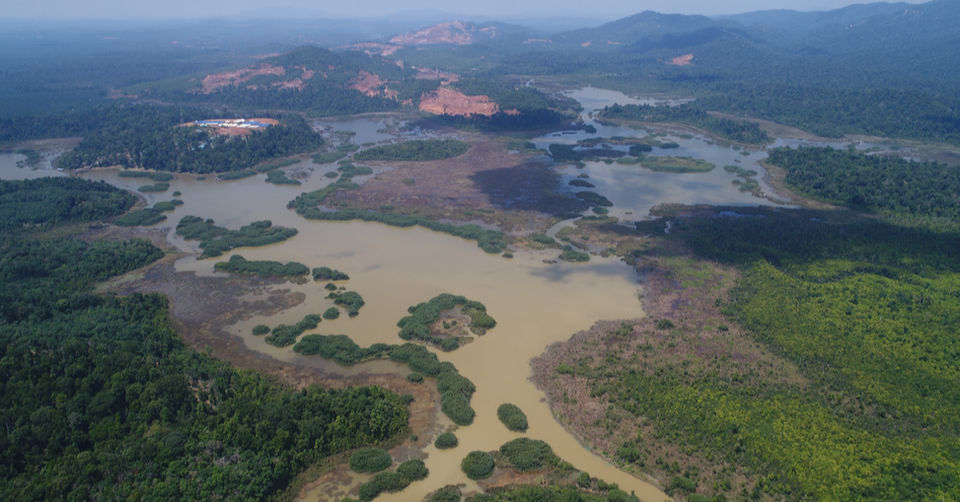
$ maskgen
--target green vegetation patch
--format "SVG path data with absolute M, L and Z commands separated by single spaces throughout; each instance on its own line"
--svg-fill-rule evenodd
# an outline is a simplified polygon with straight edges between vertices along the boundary
M 287 177 L 285 173 L 280 169 L 275 169 L 268 172 L 265 181 L 269 183 L 280 185 L 290 185 L 297 186 L 302 185 L 300 181 Z
M 499 406 L 497 410 L 497 415 L 500 421 L 509 429 L 513 431 L 523 432 L 527 430 L 528 426 L 527 417 L 521 409 L 515 405 L 510 403 L 504 403 Z
M 570 186 L 585 188 L 595 188 L 595 185 L 585 180 L 581 179 L 575 179 L 568 182 Z
M 5 234 L 10 234 L 45 228 L 58 224 L 103 220 L 120 215 L 129 210 L 136 202 L 136 197 L 122 190 L 102 182 L 94 182 L 72 177 L 47 177 L 37 179 L 12 181 L 0 180 L 0 230 Z
M 767 162 L 787 170 L 786 182 L 797 191 L 825 201 L 875 213 L 893 220 L 951 229 L 960 228 L 960 171 L 956 167 L 932 162 L 909 161 L 898 157 L 881 155 L 869 155 L 853 151 L 814 147 L 801 147 L 797 149 L 778 148 L 771 150 Z
M 256 336 L 262 336 L 268 334 L 270 330 L 269 326 L 263 324 L 259 324 L 252 328 L 252 334 Z
M 359 496 L 361 501 L 370 501 L 380 494 L 386 492 L 397 492 L 405 488 L 412 482 L 426 478 L 429 473 L 422 460 L 416 459 L 403 462 L 399 465 L 396 472 L 384 473 L 379 473 L 370 481 L 361 485 L 359 491 Z
M 328 152 L 319 154 L 315 154 L 311 156 L 311 160 L 316 164 L 327 164 L 335 162 L 347 156 L 347 153 L 338 151 Z
M 349 276 L 341 271 L 324 266 L 317 267 L 312 270 L 312 276 L 315 281 L 328 281 L 349 280 Z
M 169 189 L 170 184 L 165 182 L 160 182 L 149 185 L 140 186 L 137 190 L 143 193 L 156 193 L 163 192 Z
M 333 454 L 395 438 L 407 428 L 408 412 L 400 397 L 376 386 L 329 390 L 314 385 L 295 392 L 255 372 L 243 371 L 187 347 L 171 322 L 167 299 L 159 295 L 97 296 L 90 291 L 95 283 L 135 270 L 162 257 L 164 253 L 146 241 L 85 241 L 68 238 L 49 240 L 35 234 L 24 237 L 25 228 L 19 224 L 17 234 L 3 230 L 4 245 L 0 249 L 0 341 L 3 376 L 0 404 L 5 413 L 3 468 L 0 474 L 0 500 L 133 499 L 196 500 L 215 499 L 259 500 L 277 497 L 309 466 Z M 73 206 L 39 208 L 48 218 L 28 212 L 32 230 L 49 230 L 55 224 L 90 222 L 128 210 L 125 197 L 113 198 L 113 190 L 82 179 L 52 179 L 16 184 L 27 192 L 10 191 L 12 183 L 1 181 L 0 214 L 13 214 L 8 201 L 31 208 L 19 200 L 41 185 L 56 197 L 58 190 L 76 186 Z
M 258 221 L 242 227 L 235 231 L 222 227 L 215 226 L 212 219 L 205 220 L 195 216 L 188 215 L 183 217 L 177 227 L 177 234 L 188 240 L 200 240 L 201 258 L 220 256 L 225 252 L 238 247 L 251 246 L 263 246 L 283 241 L 295 235 L 298 230 L 284 227 L 274 227 L 269 220 Z
M 173 180 L 174 178 L 173 174 L 162 172 L 139 171 L 123 170 L 118 173 L 118 177 L 131 178 L 144 178 L 152 180 L 156 182 L 167 182 Z
M 518 438 L 502 445 L 499 449 L 500 453 L 504 454 L 513 466 L 522 471 L 527 471 L 536 469 L 547 466 L 559 466 L 562 460 L 555 455 L 551 448 L 546 442 L 539 440 L 534 440 L 527 438 Z
M 249 170 L 244 170 L 225 172 L 218 175 L 217 178 L 219 180 L 226 180 L 224 181 L 236 180 L 251 177 L 256 175 L 257 171 L 247 169 Z
M 359 314 L 359 310 L 365 303 L 360 294 L 352 291 L 345 291 L 341 292 L 333 291 L 326 298 L 334 300 L 334 304 L 341 306 L 346 309 L 349 317 L 355 317 Z
M 380 448 L 363 448 L 352 453 L 349 461 L 349 465 L 352 470 L 359 473 L 371 473 L 383 471 L 391 465 L 393 461 L 391 457 L 387 451 Z
M 331 221 L 346 221 L 355 220 L 379 222 L 388 225 L 401 227 L 420 226 L 435 231 L 449 234 L 470 240 L 476 240 L 480 248 L 491 254 L 499 254 L 506 249 L 503 232 L 485 229 L 476 224 L 459 225 L 435 221 L 425 217 L 395 213 L 387 213 L 358 209 L 348 209 L 337 211 L 322 211 L 316 207 L 322 199 L 316 200 L 313 194 L 302 194 L 289 204 L 290 208 L 295 208 L 298 214 L 308 219 Z
M 439 449 L 447 449 L 456 447 L 458 444 L 458 440 L 454 433 L 450 432 L 446 432 L 439 435 L 435 440 L 434 445 Z
M 471 398 L 476 389 L 472 382 L 460 375 L 450 362 L 439 362 L 438 357 L 419 344 L 407 343 L 401 345 L 375 344 L 365 349 L 360 348 L 350 338 L 343 335 L 306 335 L 292 348 L 295 352 L 307 355 L 315 354 L 345 365 L 351 365 L 370 360 L 386 357 L 394 361 L 406 364 L 411 370 L 437 378 L 437 387 L 441 395 L 441 410 L 457 425 L 469 425 L 474 420 L 475 412 L 470 405 Z
M 323 318 L 329 320 L 333 320 L 339 318 L 341 312 L 335 307 L 330 307 L 322 314 Z
M 123 215 L 114 220 L 114 224 L 120 226 L 149 226 L 164 221 L 167 217 L 162 213 L 172 211 L 178 206 L 183 204 L 182 200 L 174 199 L 175 200 L 158 202 L 152 207 L 130 212 Z
M 671 156 L 661 157 L 645 156 L 639 160 L 639 164 L 645 168 L 660 172 L 685 173 L 693 173 L 708 172 L 714 169 L 716 165 L 702 159 L 698 159 L 690 157 L 675 157 Z
M 232 255 L 227 262 L 219 262 L 214 265 L 215 270 L 241 274 L 255 275 L 263 277 L 282 277 L 290 279 L 295 279 L 305 277 L 309 272 L 309 268 L 302 264 L 297 262 L 289 262 L 285 264 L 275 261 L 249 261 L 240 255 Z
M 612 207 L 613 203 L 603 196 L 591 191 L 581 191 L 574 194 L 580 199 L 592 206 Z
M 476 480 L 488 478 L 493 472 L 495 466 L 493 457 L 490 453 L 483 451 L 472 451 L 461 461 L 461 470 L 471 479 Z
M 271 334 L 265 338 L 266 343 L 279 347 L 285 347 L 296 343 L 296 339 L 305 331 L 316 328 L 322 320 L 322 316 L 315 314 L 308 314 L 303 319 L 293 326 L 282 324 L 275 327 L 271 330 Z
M 599 115 L 604 119 L 628 120 L 646 122 L 677 122 L 692 125 L 710 132 L 726 139 L 742 143 L 761 144 L 770 141 L 769 136 L 755 122 L 741 121 L 710 116 L 703 110 L 692 104 L 685 104 L 677 106 L 625 105 L 614 104 L 605 108 Z
M 452 350 L 458 347 L 455 337 L 439 336 L 434 333 L 431 327 L 440 318 L 441 314 L 452 310 L 459 306 L 462 312 L 470 318 L 470 329 L 474 334 L 481 335 L 485 334 L 487 330 L 495 327 L 496 321 L 486 313 L 486 308 L 482 303 L 469 300 L 464 297 L 444 293 L 437 296 L 428 301 L 407 308 L 411 315 L 403 317 L 397 324 L 401 329 L 399 333 L 400 338 L 407 340 L 415 339 L 431 343 L 447 350 Z M 453 344 L 447 343 L 452 340 Z
M 569 245 L 564 245 L 561 253 L 559 257 L 563 261 L 584 263 L 590 261 L 590 255 L 587 253 L 576 249 Z
M 462 155 L 470 149 L 471 144 L 453 139 L 430 139 L 409 141 L 396 144 L 379 146 L 365 150 L 354 155 L 354 159 L 361 161 L 366 160 L 418 161 L 427 161 L 447 159 Z

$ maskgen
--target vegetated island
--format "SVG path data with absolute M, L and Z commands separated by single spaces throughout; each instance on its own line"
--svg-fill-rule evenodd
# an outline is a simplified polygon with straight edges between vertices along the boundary
M 401 463 L 394 472 L 380 472 L 373 476 L 371 480 L 360 485 L 359 490 L 359 500 L 362 502 L 367 502 L 372 500 L 382 493 L 387 492 L 397 492 L 402 490 L 414 481 L 425 479 L 430 474 L 423 461 L 418 459 L 412 459 Z
M 295 281 L 299 279 L 303 279 L 311 271 L 308 267 L 298 262 L 289 262 L 285 264 L 277 261 L 261 260 L 247 260 L 241 255 L 236 254 L 231 256 L 229 260 L 225 262 L 219 262 L 214 265 L 215 270 L 240 274 L 254 275 L 262 277 L 280 277 Z
M 641 166 L 648 169 L 659 172 L 686 173 L 693 173 L 708 172 L 716 168 L 715 164 L 708 162 L 704 160 L 691 157 L 659 156 L 645 156 L 637 158 L 637 163 Z
M 176 234 L 188 240 L 200 240 L 201 258 L 215 257 L 237 247 L 254 246 L 263 246 L 283 241 L 295 235 L 298 230 L 279 226 L 274 227 L 269 220 L 257 221 L 242 227 L 236 231 L 214 225 L 214 220 L 188 215 L 182 218 L 177 227 Z
M 415 140 L 394 144 L 377 146 L 354 154 L 353 158 L 358 161 L 371 161 L 375 160 L 396 161 L 432 161 L 453 158 L 464 154 L 470 148 L 471 144 L 455 139 L 430 139 L 426 140 Z
M 176 334 L 165 298 L 159 295 L 102 296 L 93 294 L 92 285 L 154 262 L 164 254 L 145 240 L 87 242 L 73 236 L 88 225 L 119 215 L 131 207 L 133 196 L 105 184 L 74 178 L 43 178 L 24 182 L 0 181 L 0 216 L 3 245 L 0 250 L 0 344 L 3 348 L 4 384 L 0 390 L 0 405 L 9 418 L 3 438 L 30 438 L 6 452 L 0 492 L 4 500 L 75 498 L 168 498 L 188 500 L 211 498 L 257 499 L 279 495 L 308 466 L 334 454 L 362 446 L 392 440 L 405 432 L 409 412 L 400 396 L 374 386 L 329 391 L 317 385 L 294 391 L 256 373 L 238 369 L 187 347 Z
M 280 324 L 272 329 L 265 325 L 258 325 L 253 328 L 253 334 L 259 336 L 269 334 L 265 339 L 265 342 L 276 347 L 286 347 L 294 344 L 299 336 L 304 332 L 311 329 L 315 329 L 323 319 L 322 315 L 318 314 L 307 314 L 302 320 L 293 325 Z
M 665 105 L 657 106 L 632 104 L 628 105 L 614 104 L 603 109 L 598 115 L 601 120 L 617 121 L 658 122 L 672 122 L 686 124 L 702 129 L 726 139 L 740 143 L 753 144 L 768 143 L 771 139 L 755 122 L 741 121 L 711 116 L 707 112 L 693 104 L 686 104 L 674 106 Z
M 426 302 L 409 307 L 408 311 L 411 315 L 403 317 L 397 324 L 401 329 L 399 333 L 400 338 L 406 340 L 418 340 L 430 343 L 446 351 L 454 350 L 460 346 L 461 341 L 472 338 L 464 330 L 468 328 L 473 334 L 482 335 L 495 326 L 497 321 L 486 313 L 486 308 L 481 302 L 471 301 L 464 297 L 443 293 Z
M 359 347 L 346 335 L 331 335 L 311 334 L 303 337 L 293 348 L 295 352 L 305 355 L 316 355 L 348 366 L 371 360 L 385 358 L 407 364 L 411 370 L 437 378 L 437 388 L 441 395 L 441 411 L 458 425 L 468 425 L 473 422 L 475 412 L 470 405 L 470 399 L 476 388 L 472 382 L 459 374 L 455 367 L 449 362 L 439 362 L 436 356 L 421 345 L 406 343 L 402 345 L 375 344 L 365 349 Z
M 512 431 L 523 432 L 527 430 L 528 426 L 527 417 L 519 407 L 511 403 L 504 403 L 499 406 L 497 410 L 497 415 L 499 419 L 506 427 Z

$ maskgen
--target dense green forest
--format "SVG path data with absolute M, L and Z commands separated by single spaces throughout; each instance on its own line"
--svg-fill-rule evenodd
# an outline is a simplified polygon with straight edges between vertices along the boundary
M 575 370 L 578 375 L 593 378 L 593 393 L 607 394 L 617 410 L 650 419 L 659 441 L 677 442 L 700 455 L 724 458 L 762 475 L 752 493 L 794 498 L 891 500 L 898 499 L 957 499 L 960 493 L 960 422 L 955 411 L 960 403 L 960 344 L 954 334 L 960 319 L 960 264 L 957 253 L 960 236 L 918 228 L 899 226 L 845 212 L 722 208 L 703 215 L 674 221 L 669 238 L 683 241 L 702 257 L 737 266 L 743 274 L 724 308 L 725 316 L 748 330 L 757 341 L 797 366 L 804 380 L 769 379 L 749 367 L 731 367 L 732 361 L 678 361 L 670 366 L 657 366 L 655 352 L 641 350 L 634 354 L 612 354 L 597 364 Z M 665 342 L 718 328 L 687 322 L 681 312 L 657 325 Z M 654 462 L 643 445 L 649 438 L 639 436 L 623 445 L 621 460 L 641 466 Z
M 786 181 L 792 188 L 815 198 L 904 221 L 905 217 L 925 224 L 956 229 L 960 220 L 960 169 L 939 163 L 909 161 L 894 155 L 870 155 L 856 151 L 814 147 L 801 147 L 796 149 L 777 148 L 770 151 L 768 162 L 787 170 Z
M 715 117 L 693 104 L 686 104 L 675 106 L 625 105 L 615 104 L 604 108 L 599 116 L 604 119 L 611 119 L 628 120 L 644 122 L 676 122 L 691 125 L 705 130 L 726 139 L 742 143 L 755 144 L 761 144 L 770 141 L 768 135 L 755 123 Z
M 0 492 L 6 500 L 150 498 L 177 499 L 265 499 L 280 493 L 308 465 L 334 453 L 395 437 L 406 428 L 407 411 L 400 397 L 375 387 L 328 391 L 315 386 L 295 393 L 258 374 L 238 370 L 187 348 L 178 338 L 168 318 L 166 299 L 158 295 L 96 296 L 88 290 L 93 283 L 156 261 L 163 253 L 145 241 L 84 241 L 68 238 L 49 240 L 5 231 L 0 251 L 0 289 L 3 295 L 0 322 L 0 423 Z M 2 182 L 6 197 L 0 204 L 6 213 L 19 203 L 16 187 L 23 187 L 25 200 L 40 183 L 51 193 L 77 191 L 72 208 L 41 206 L 50 221 L 32 213 L 31 222 L 45 229 L 56 223 L 95 221 L 122 213 L 129 205 L 119 204 L 109 211 L 96 204 L 85 206 L 90 194 L 110 193 L 102 184 L 72 179 L 43 179 L 28 183 Z
M 456 157 L 465 153 L 470 148 L 470 144 L 454 139 L 430 139 L 422 140 L 408 141 L 396 144 L 377 146 L 354 154 L 354 159 L 359 161 L 370 160 L 419 161 L 441 160 Z
M 0 180 L 0 231 L 4 234 L 40 229 L 59 224 L 108 219 L 126 211 L 136 203 L 136 198 L 130 194 L 102 182 L 94 183 L 74 178 L 39 178 L 32 180 L 10 181 Z
M 206 128 L 179 126 L 187 121 L 210 118 L 213 112 L 169 106 L 132 105 L 109 107 L 86 119 L 91 122 L 82 133 L 84 138 L 74 150 L 61 157 L 58 166 L 68 169 L 119 165 L 126 168 L 133 167 L 162 171 L 206 173 L 243 170 L 267 159 L 314 150 L 324 144 L 321 138 L 302 117 L 295 115 L 282 116 L 280 125 L 253 132 L 249 137 L 216 135 Z

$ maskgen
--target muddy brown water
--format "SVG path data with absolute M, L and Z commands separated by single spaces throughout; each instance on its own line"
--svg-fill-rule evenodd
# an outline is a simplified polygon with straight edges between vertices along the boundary
M 422 500 L 428 493 L 449 484 L 465 483 L 468 490 L 477 488 L 459 469 L 460 460 L 471 450 L 495 450 L 502 444 L 521 435 L 507 430 L 496 417 L 497 406 L 508 401 L 522 407 L 531 425 L 525 436 L 547 441 L 558 455 L 584 471 L 635 493 L 645 500 L 661 500 L 667 497 L 657 488 L 616 468 L 585 448 L 554 419 L 542 394 L 530 380 L 530 359 L 542 353 L 549 344 L 568 339 L 574 332 L 588 328 L 597 320 L 643 317 L 639 283 L 632 269 L 615 259 L 594 258 L 589 264 L 545 264 L 542 260 L 555 257 L 556 252 L 517 252 L 512 260 L 485 253 L 473 242 L 419 228 L 395 228 L 375 223 L 353 222 L 317 222 L 304 219 L 285 207 L 299 193 L 325 185 L 324 170 L 318 168 L 303 187 L 267 185 L 262 175 L 235 181 L 199 180 L 193 175 L 178 175 L 166 193 L 144 194 L 150 203 L 172 199 L 172 191 L 180 191 L 183 202 L 160 226 L 170 228 L 169 242 L 182 249 L 196 252 L 197 246 L 172 234 L 179 219 L 188 214 L 214 219 L 217 224 L 232 228 L 265 218 L 278 225 L 298 228 L 299 234 L 285 242 L 258 248 L 243 248 L 232 251 L 252 260 L 298 261 L 310 267 L 327 266 L 344 271 L 352 278 L 341 284 L 361 294 L 366 302 L 358 317 L 324 321 L 309 333 L 346 334 L 363 347 L 379 342 L 400 343 L 396 322 L 407 313 L 407 308 L 445 291 L 483 302 L 499 324 L 477 340 L 451 353 L 438 352 L 439 359 L 451 362 L 478 387 L 471 403 L 478 414 L 473 424 L 455 431 L 461 443 L 456 449 L 439 451 L 431 446 L 424 451 L 430 476 L 398 493 L 380 496 L 377 500 Z M 321 282 L 272 286 L 306 294 L 305 302 L 274 316 L 255 316 L 237 323 L 228 329 L 243 338 L 247 346 L 282 361 L 304 360 L 348 375 L 364 371 L 410 372 L 406 368 L 386 360 L 347 368 L 316 358 L 304 358 L 288 348 L 272 347 L 250 333 L 255 324 L 293 324 L 307 314 L 321 313 L 332 304 Z M 217 274 L 212 266 L 229 256 L 201 261 L 192 256 L 177 261 L 177 271 L 192 271 L 201 275 Z M 94 170 L 84 176 L 134 190 L 147 180 L 120 177 L 112 170 Z M 319 487 L 308 494 L 307 500 L 326 500 L 330 493 Z

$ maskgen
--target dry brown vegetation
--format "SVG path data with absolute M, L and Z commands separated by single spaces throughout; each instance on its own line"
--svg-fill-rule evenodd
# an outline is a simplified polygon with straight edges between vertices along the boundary
M 804 386 L 805 382 L 796 367 L 761 347 L 739 328 L 725 319 L 718 306 L 738 278 L 733 268 L 695 258 L 679 244 L 655 237 L 639 237 L 631 230 L 606 224 L 580 225 L 573 234 L 624 255 L 642 255 L 635 267 L 643 282 L 645 318 L 620 321 L 602 321 L 562 343 L 554 344 L 532 362 L 535 383 L 546 393 L 552 410 L 565 427 L 593 450 L 620 464 L 615 452 L 623 443 L 634 440 L 642 446 L 646 463 L 625 465 L 627 469 L 652 476 L 664 486 L 683 469 L 694 469 L 702 479 L 728 479 L 736 491 L 750 490 L 759 478 L 721 456 L 705 455 L 683 447 L 660 435 L 646 418 L 633 415 L 595 390 L 608 378 L 616 378 L 615 371 L 606 376 L 609 364 L 651 375 L 660 372 L 684 375 L 692 380 L 704 373 L 774 385 L 780 383 Z

